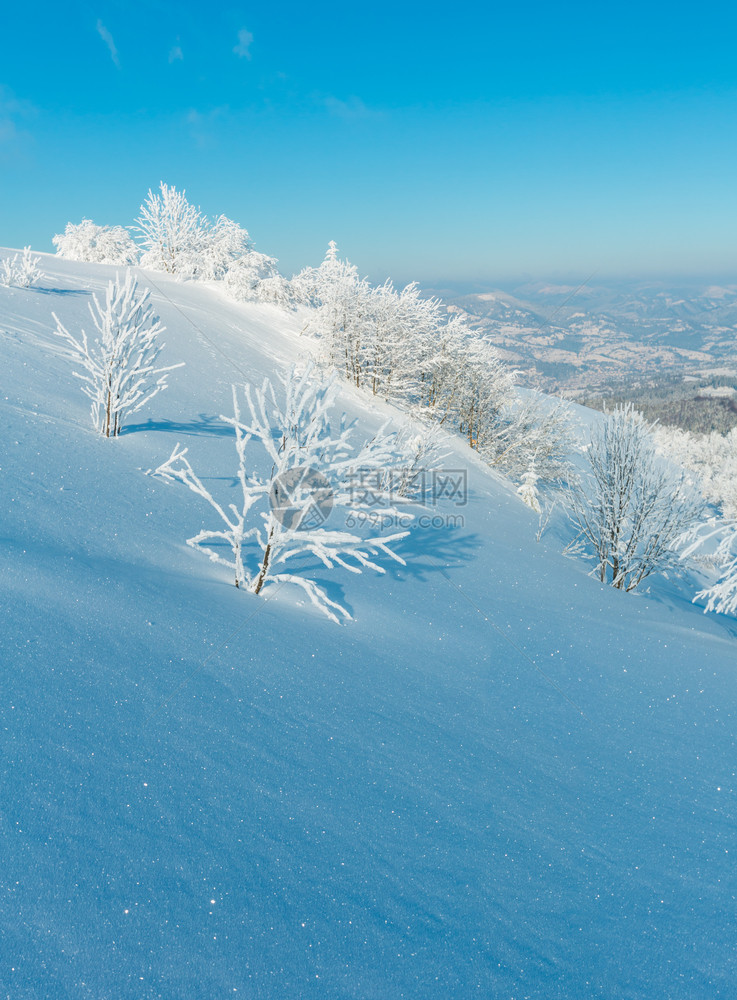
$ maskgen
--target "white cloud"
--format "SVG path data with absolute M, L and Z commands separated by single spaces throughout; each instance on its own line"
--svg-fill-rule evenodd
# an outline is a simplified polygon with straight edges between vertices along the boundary
M 233 51 L 238 57 L 243 58 L 251 59 L 250 47 L 253 41 L 253 34 L 243 27 L 238 33 L 238 43 L 233 49 Z
M 174 63 L 176 61 L 183 61 L 184 57 L 182 49 L 180 45 L 176 43 L 171 49 L 169 53 L 168 60 L 170 64 Z
M 113 62 L 116 67 L 120 70 L 120 63 L 117 49 L 112 36 L 101 20 L 102 19 L 98 19 L 96 27 L 98 33 L 108 48 Z

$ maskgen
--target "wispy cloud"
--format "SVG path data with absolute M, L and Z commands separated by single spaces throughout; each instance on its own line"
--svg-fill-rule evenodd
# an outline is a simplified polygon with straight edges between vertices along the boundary
M 211 148 L 217 144 L 218 134 L 222 127 L 223 121 L 228 119 L 231 113 L 229 106 L 225 105 L 209 109 L 208 111 L 202 112 L 194 108 L 189 111 L 186 117 L 187 126 L 191 137 L 198 148 Z
M 370 108 L 358 97 L 352 96 L 346 100 L 342 100 L 332 96 L 322 97 L 322 103 L 331 115 L 353 121 L 381 117 L 381 112 Z
M 244 28 L 242 28 L 238 33 L 238 43 L 234 46 L 233 51 L 239 58 L 244 58 L 251 59 L 250 47 L 253 41 L 253 34 Z
M 15 121 L 4 113 L 2 107 L 0 107 L 0 151 L 3 151 L 14 145 L 18 137 L 18 130 Z
M 184 57 L 182 49 L 179 44 L 175 44 L 171 49 L 169 53 L 168 60 L 170 64 L 174 63 L 176 61 L 183 61 Z
M 117 49 L 113 37 L 107 28 L 106 28 L 101 19 L 98 19 L 96 27 L 98 33 L 108 48 L 113 62 L 116 67 L 120 70 L 120 62 Z
M 36 112 L 36 108 L 27 101 L 20 100 L 7 88 L 0 84 L 0 160 L 5 161 L 13 159 L 22 152 L 24 146 L 30 134 L 19 126 L 20 122 L 33 116 Z

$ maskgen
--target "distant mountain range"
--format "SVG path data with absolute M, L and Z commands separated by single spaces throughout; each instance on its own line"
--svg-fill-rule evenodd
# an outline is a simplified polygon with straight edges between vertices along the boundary
M 704 376 L 737 373 L 737 283 L 714 284 L 691 282 L 595 282 L 579 286 L 531 281 L 511 288 L 467 291 L 440 287 L 431 291 L 442 297 L 453 311 L 461 311 L 475 328 L 492 338 L 504 356 L 547 389 L 577 394 L 637 377 L 643 379 L 680 373 Z

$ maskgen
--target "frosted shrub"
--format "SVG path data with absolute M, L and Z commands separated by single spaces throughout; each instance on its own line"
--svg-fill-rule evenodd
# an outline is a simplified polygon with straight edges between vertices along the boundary
M 659 450 L 673 461 L 677 462 L 697 476 L 702 494 L 707 501 L 719 506 L 727 519 L 735 519 L 737 515 L 737 427 L 723 435 L 715 431 L 705 434 L 699 434 L 672 427 L 655 426 L 654 435 Z
M 395 437 L 382 430 L 361 448 L 355 448 L 350 440 L 355 425 L 331 428 L 329 416 L 336 390 L 334 383 L 315 383 L 310 367 L 300 376 L 294 370 L 283 381 L 281 400 L 267 379 L 259 389 L 246 385 L 241 393 L 247 412 L 241 412 L 241 394 L 233 387 L 233 417 L 221 416 L 222 421 L 232 426 L 238 461 L 239 502 L 226 505 L 215 499 L 193 470 L 186 456 L 188 450 L 177 444 L 169 459 L 153 473 L 167 480 L 179 480 L 208 503 L 223 524 L 219 529 L 202 531 L 187 541 L 190 546 L 201 549 L 214 561 L 228 567 L 234 574 L 235 586 L 259 595 L 265 588 L 291 584 L 301 589 L 318 609 L 334 622 L 352 618 L 346 608 L 329 598 L 325 590 L 301 572 L 284 572 L 282 567 L 301 556 L 311 555 L 329 570 L 338 565 L 355 574 L 368 567 L 382 574 L 385 570 L 370 557 L 381 554 L 405 565 L 390 545 L 407 535 L 408 531 L 365 538 L 342 527 L 325 528 L 326 512 L 334 508 L 358 520 L 374 510 L 375 493 L 371 498 L 350 487 L 355 470 L 382 470 L 398 460 Z M 264 452 L 269 473 L 261 476 L 249 461 L 251 449 Z M 398 512 L 388 505 L 381 512 L 390 517 Z M 230 558 L 222 553 L 222 542 L 230 549 Z
M 445 437 L 437 426 L 423 421 L 408 421 L 397 436 L 396 443 L 398 452 L 402 454 L 402 465 L 385 469 L 381 480 L 383 489 L 392 497 L 404 502 L 415 500 L 423 502 L 428 485 L 428 478 L 441 470 L 441 461 L 449 455 L 442 447 Z
M 291 283 L 279 273 L 275 273 L 258 281 L 254 290 L 255 301 L 274 304 L 284 309 L 292 309 L 294 305 L 294 298 Z
M 160 343 L 159 336 L 164 330 L 150 303 L 148 290 L 140 290 L 130 270 L 122 283 L 119 277 L 109 283 L 102 304 L 95 295 L 89 310 L 98 336 L 90 342 L 85 331 L 81 329 L 79 339 L 75 338 L 53 313 L 57 326 L 54 334 L 63 340 L 83 370 L 72 372 L 82 383 L 82 390 L 91 401 L 91 415 L 94 428 L 105 437 L 118 436 L 126 418 L 141 408 L 166 386 L 168 372 L 183 365 L 157 367 L 157 360 L 164 345 Z
M 539 497 L 537 484 L 539 478 L 535 470 L 534 460 L 522 475 L 521 483 L 517 490 L 518 494 L 524 503 L 538 514 L 542 516 L 542 510 Z
M 99 226 L 85 218 L 80 224 L 67 223 L 64 234 L 58 234 L 53 237 L 53 242 L 56 248 L 57 255 L 72 260 L 84 262 L 92 262 L 122 266 L 136 265 L 138 261 L 139 252 L 128 230 L 120 226 Z
M 202 256 L 207 247 L 208 225 L 200 210 L 189 203 L 186 198 L 186 193 L 161 182 L 159 195 L 150 190 L 141 208 L 136 228 L 140 235 L 140 243 L 143 251 L 140 262 L 143 267 L 164 271 L 183 278 L 195 277 L 202 266 Z
M 260 298 L 258 290 L 260 285 L 265 281 L 273 277 L 281 278 L 276 268 L 276 259 L 251 249 L 250 251 L 239 258 L 231 262 L 224 276 L 224 288 L 231 297 L 238 301 L 256 301 Z
M 7 286 L 14 286 L 22 288 L 27 288 L 35 285 L 43 278 L 43 273 L 38 266 L 40 258 L 32 256 L 30 245 L 24 249 L 22 254 L 17 254 L 12 258 L 5 260 L 0 268 L 0 284 Z
M 481 451 L 485 460 L 521 485 L 529 475 L 530 469 L 534 468 L 536 484 L 550 483 L 568 476 L 571 468 L 570 455 L 575 451 L 580 451 L 570 419 L 570 407 L 567 402 L 531 392 L 523 396 L 515 390 L 507 402 L 493 412 L 491 424 Z
M 229 269 L 236 262 L 252 254 L 252 245 L 248 232 L 233 221 L 221 214 L 211 226 L 205 223 L 205 229 L 198 254 L 196 276 L 206 280 L 221 280 L 226 277 Z
M 683 476 L 676 473 L 657 455 L 649 424 L 628 403 L 608 415 L 601 429 L 593 433 L 588 451 L 589 472 L 580 483 L 569 488 L 565 494 L 569 515 L 578 533 L 573 545 L 581 543 L 593 554 L 596 564 L 595 573 L 602 582 L 629 592 L 654 572 L 664 572 L 679 565 L 675 547 L 679 538 L 698 517 L 702 504 Z

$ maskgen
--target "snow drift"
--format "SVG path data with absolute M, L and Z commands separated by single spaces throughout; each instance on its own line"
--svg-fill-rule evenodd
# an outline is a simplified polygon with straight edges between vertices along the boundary
M 729 997 L 736 977 L 735 631 L 732 619 L 705 617 L 676 583 L 656 582 L 648 595 L 626 596 L 587 577 L 587 566 L 561 556 L 565 538 L 555 525 L 536 543 L 537 516 L 459 440 L 446 463 L 467 472 L 468 504 L 438 508 L 445 526 L 417 528 L 396 549 L 408 565 L 388 564 L 384 576 L 315 573 L 318 581 L 355 619 L 342 628 L 281 593 L 269 600 L 236 590 L 229 573 L 186 546 L 186 539 L 209 526 L 187 490 L 147 477 L 181 441 L 204 483 L 226 496 L 234 490 L 232 429 L 216 418 L 229 404 L 232 383 L 257 382 L 287 369 L 304 349 L 299 317 L 267 305 L 237 304 L 207 288 L 136 270 L 167 330 L 165 364 L 184 362 L 161 395 L 114 439 L 99 437 L 89 425 L 88 406 L 53 330 L 52 310 L 69 331 L 82 326 L 92 292 L 101 293 L 115 268 L 41 257 L 45 279 L 37 289 L 0 288 L 2 547 L 2 601 L 0 983 L 6 997 L 138 1000 L 226 997 L 449 1000 L 478 996 L 544 1000 Z M 369 436 L 393 411 L 345 388 L 339 403 Z

